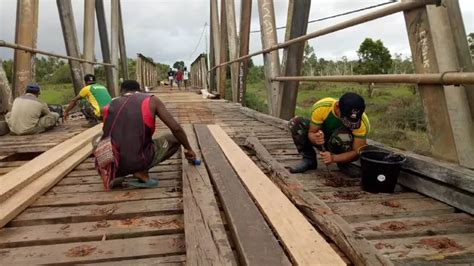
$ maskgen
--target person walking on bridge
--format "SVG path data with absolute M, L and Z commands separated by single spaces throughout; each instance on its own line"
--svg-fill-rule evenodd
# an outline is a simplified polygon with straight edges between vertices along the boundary
M 25 95 L 22 96 L 15 99 L 13 103 L 11 112 L 7 113 L 5 117 L 6 121 L 11 132 L 16 135 L 29 135 L 41 133 L 56 126 L 60 117 L 59 113 L 51 112 L 46 104 L 38 99 L 40 92 L 40 87 L 36 84 L 31 84 L 27 86 Z
M 183 79 L 183 73 L 179 67 L 176 73 L 176 82 L 178 86 L 178 90 L 179 88 L 180 90 L 181 86 Z
M 65 111 L 64 116 L 65 120 L 67 120 L 68 115 L 71 110 L 76 106 L 78 101 L 81 108 L 81 111 L 89 122 L 82 127 L 90 128 L 98 124 L 102 119 L 101 109 L 110 103 L 112 99 L 105 86 L 96 83 L 96 77 L 91 74 L 84 75 L 84 79 L 86 86 L 82 88 L 78 95 L 71 100 Z
M 118 177 L 124 177 L 132 173 L 136 180 L 128 181 L 128 186 L 139 187 L 157 187 L 158 181 L 149 176 L 149 169 L 169 158 L 176 153 L 181 145 L 185 148 L 184 153 L 188 160 L 196 160 L 196 155 L 190 146 L 185 132 L 169 112 L 163 102 L 155 96 L 139 92 L 140 88 L 139 84 L 134 80 L 126 80 L 121 85 L 121 97 L 115 98 L 108 106 L 104 108 L 104 123 L 102 140 L 109 137 L 118 152 L 116 160 L 117 164 L 112 174 Z M 158 117 L 171 131 L 171 133 L 165 133 L 156 138 L 152 138 L 155 131 L 155 117 Z M 111 187 L 118 186 L 125 179 L 112 176 L 109 184 Z
M 168 76 L 168 80 L 170 85 L 170 89 L 172 89 L 173 85 L 174 75 L 175 77 L 175 71 L 174 73 L 173 69 L 170 68 L 167 74 Z
M 187 67 L 184 67 L 183 76 L 183 78 L 185 89 L 187 88 L 187 83 L 189 79 L 189 72 L 187 71 Z
M 366 137 L 370 130 L 370 124 L 367 115 L 364 113 L 365 109 L 365 103 L 363 98 L 357 94 L 349 92 L 342 95 L 340 99 L 328 98 L 322 99 L 314 104 L 311 115 L 311 119 L 296 117 L 292 118 L 289 122 L 289 126 L 293 139 L 298 151 L 303 157 L 302 161 L 298 165 L 289 168 L 291 173 L 301 173 L 311 169 L 317 169 L 316 153 L 313 147 L 317 148 L 324 164 L 329 165 L 335 162 L 342 169 L 346 168 L 347 164 L 358 159 L 358 150 L 367 144 Z

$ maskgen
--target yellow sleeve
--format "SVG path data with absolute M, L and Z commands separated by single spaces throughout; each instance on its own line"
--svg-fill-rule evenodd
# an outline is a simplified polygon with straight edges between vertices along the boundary
M 370 123 L 368 118 L 366 114 L 364 113 L 362 117 L 362 122 L 360 128 L 356 129 L 352 131 L 353 136 L 357 138 L 366 138 L 368 134 L 370 131 Z
M 312 113 L 311 118 L 311 123 L 315 125 L 322 125 L 327 116 L 323 109 L 325 108 L 315 108 Z
M 87 87 L 82 88 L 80 92 L 79 91 L 79 96 L 83 98 L 88 96 L 90 92 L 90 86 L 85 86 Z

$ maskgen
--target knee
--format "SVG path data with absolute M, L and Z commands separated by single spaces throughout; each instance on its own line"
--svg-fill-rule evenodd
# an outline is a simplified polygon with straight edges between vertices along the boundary
M 304 124 L 301 117 L 296 116 L 289 120 L 288 125 L 289 128 L 291 133 L 294 135 L 298 135 L 300 130 L 305 128 Z

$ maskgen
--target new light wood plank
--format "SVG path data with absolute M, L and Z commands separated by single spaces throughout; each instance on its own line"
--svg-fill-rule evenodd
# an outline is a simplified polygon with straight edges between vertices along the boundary
M 186 229 L 185 236 L 187 249 L 186 260 L 188 265 L 235 265 L 237 264 L 232 251 L 220 214 L 216 198 L 206 169 L 204 164 L 198 165 L 193 165 L 189 164 L 182 149 L 181 153 L 182 161 L 183 193 L 184 220 Z M 197 154 L 201 158 L 200 152 L 197 146 L 192 126 L 190 125 L 183 126 L 188 137 L 191 147 Z
M 224 153 L 262 211 L 282 241 L 283 244 L 292 257 L 294 263 L 301 265 L 345 265 L 344 261 L 331 247 L 282 192 L 253 162 L 233 141 L 218 125 L 209 125 L 208 127 L 213 136 L 219 144 Z
M 232 232 L 240 262 L 247 265 L 291 265 L 289 261 L 262 214 L 260 212 L 236 174 L 220 149 L 218 144 L 210 133 L 208 128 L 204 125 L 196 125 L 195 128 L 202 154 L 210 176 L 215 187 L 226 215 L 230 230 Z
M 0 201 L 0 228 L 4 226 L 33 202 L 52 187 L 72 169 L 91 154 L 92 150 L 92 145 L 88 144 L 61 162 L 45 173 L 40 176 L 30 183 L 5 200 Z M 4 180 L 5 176 L 1 178 Z
M 90 143 L 92 138 L 96 135 L 101 132 L 102 126 L 98 125 L 89 129 L 82 133 L 67 140 L 42 154 L 20 167 L 11 171 L 0 179 L 0 202 L 5 200 L 15 192 L 32 182 L 41 175 L 81 148 L 85 145 Z

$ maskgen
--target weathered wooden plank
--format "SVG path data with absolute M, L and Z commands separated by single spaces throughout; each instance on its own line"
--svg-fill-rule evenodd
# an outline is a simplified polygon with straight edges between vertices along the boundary
M 159 165 L 150 169 L 150 172 L 153 173 L 172 172 L 179 171 L 181 170 L 181 165 Z M 69 177 L 82 176 L 96 176 L 98 175 L 96 170 L 95 169 L 93 170 L 76 170 L 72 172 L 67 176 Z
M 97 124 L 97 126 L 86 131 L 70 139 L 42 154 L 29 162 L 5 175 L 2 179 L 2 183 L 0 187 L 0 201 L 4 200 L 23 187 L 32 182 L 38 177 L 75 152 L 87 144 L 90 144 L 90 139 L 101 131 L 101 126 Z
M 11 227 L 0 229 L 1 238 L 0 239 L 0 248 L 6 248 L 26 246 L 43 245 L 77 242 L 96 241 L 102 240 L 105 236 L 106 240 L 136 237 L 169 234 L 184 233 L 184 227 L 182 215 L 162 215 L 164 216 L 141 217 L 129 218 L 118 220 L 106 220 L 95 222 L 88 222 L 64 224 L 53 224 L 15 227 Z
M 405 192 L 388 194 L 389 193 L 378 193 L 376 194 L 363 191 L 340 191 L 335 187 L 334 191 L 322 192 L 314 192 L 315 195 L 325 202 L 328 203 L 346 202 L 348 201 L 352 202 L 369 201 L 391 200 L 406 199 L 420 199 L 425 197 L 417 193 L 409 193 Z
M 416 217 L 410 218 L 375 220 L 353 224 L 352 225 L 358 232 L 368 239 L 398 238 L 407 237 L 428 236 L 435 235 L 469 233 L 474 233 L 474 219 L 473 217 L 463 213 L 452 213 L 454 214 L 449 214 L 424 217 Z
M 0 228 L 4 226 L 33 202 L 53 186 L 65 175 L 85 158 L 91 154 L 92 150 L 92 144 L 86 144 L 85 146 L 54 166 L 37 178 L 29 183 L 24 187 L 16 191 L 17 192 L 4 200 L 0 202 Z M 5 176 L 3 176 L 1 180 L 5 181 Z
M 181 151 L 182 162 L 183 194 L 184 221 L 186 230 L 185 237 L 187 249 L 186 258 L 188 265 L 236 265 L 236 261 L 233 254 L 220 214 L 219 209 L 207 171 L 203 164 L 194 166 L 188 163 L 184 155 L 184 151 Z M 201 157 L 195 138 L 192 125 L 183 125 L 192 149 Z
M 230 229 L 234 237 L 235 242 L 239 255 L 240 261 L 248 265 L 289 265 L 290 263 L 283 250 L 274 236 L 270 228 L 266 223 L 264 218 L 252 200 L 220 149 L 217 142 L 212 137 L 208 129 L 205 125 L 195 125 L 196 133 L 204 160 L 210 175 L 218 193 L 229 223 Z
M 86 242 L 82 243 L 72 243 L 43 246 L 36 246 L 0 249 L 0 264 L 5 265 L 20 264 L 18 265 L 41 264 L 62 264 L 85 263 L 108 262 L 116 260 L 132 259 L 181 254 L 185 252 L 184 236 L 181 234 L 156 236 L 147 237 Z
M 448 235 L 424 237 L 406 238 L 402 238 L 382 240 L 381 239 L 371 241 L 377 249 L 378 249 L 392 260 L 396 261 L 396 264 L 405 265 L 417 265 L 428 264 L 432 265 L 438 263 L 445 265 L 452 263 L 474 263 L 474 246 L 472 241 L 474 238 L 474 234 L 455 234 L 453 235 Z
M 95 184 L 74 185 L 68 186 L 56 186 L 51 189 L 47 192 L 47 195 L 55 194 L 68 193 L 84 193 L 104 191 L 103 185 L 100 183 Z M 178 186 L 180 191 L 181 189 L 181 181 L 177 179 L 171 179 L 169 180 L 160 180 L 159 183 L 159 187 L 174 187 L 178 188 Z M 135 189 L 133 188 L 127 188 L 125 189 L 116 189 L 121 191 Z
M 76 206 L 68 207 L 36 207 L 27 209 L 10 222 L 9 226 L 19 226 L 34 225 L 48 223 L 67 223 L 76 222 L 97 221 L 105 219 L 119 219 L 130 218 L 136 216 L 149 216 L 161 214 L 173 214 L 182 212 L 182 200 L 178 198 L 167 198 L 165 199 L 148 200 L 125 202 L 120 202 L 113 204 Z
M 95 263 L 93 265 L 109 266 L 124 265 L 128 266 L 131 265 L 156 265 L 177 266 L 181 266 L 185 264 L 186 260 L 186 259 L 185 255 L 178 255 L 176 256 L 157 257 L 142 259 L 135 259 L 116 261 L 111 262 Z M 84 265 L 88 265 L 90 264 L 86 264 Z
M 336 243 L 355 265 L 391 265 L 391 262 L 383 256 L 360 234 L 356 231 L 344 220 L 339 215 L 334 213 L 323 201 L 310 192 L 299 182 L 299 178 L 289 173 L 281 164 L 276 161 L 260 142 L 256 137 L 249 137 L 246 146 L 255 151 L 257 156 L 272 173 L 273 180 L 297 207 L 330 238 Z
M 296 264 L 344 265 L 344 262 L 315 229 L 277 187 L 225 133 L 218 125 L 208 125 L 209 130 L 219 145 L 252 196 L 279 237 Z
M 391 218 L 410 217 L 426 215 L 435 215 L 453 213 L 455 209 L 445 204 L 429 198 L 425 198 L 423 199 L 410 199 L 390 200 L 386 200 L 363 202 L 352 202 L 330 203 L 328 204 L 334 212 L 339 214 L 351 223 L 360 222 L 377 219 L 386 218 Z
M 178 198 L 182 197 L 182 193 L 176 191 L 176 189 L 168 187 L 158 187 L 160 188 L 147 189 L 137 190 L 139 189 L 131 190 L 113 190 L 106 193 L 102 192 L 74 193 L 66 193 L 54 195 L 45 195 L 36 200 L 31 206 L 34 207 L 73 206 L 78 205 L 101 204 L 113 203 L 125 201 L 136 201 L 152 199 L 173 198 Z
M 98 183 L 102 184 L 102 180 L 100 176 L 96 175 L 97 176 L 69 176 L 60 181 L 57 185 L 61 186 L 64 185 L 68 185 L 89 184 L 98 184 Z M 180 176 L 179 170 L 174 172 L 170 172 L 156 173 L 157 172 L 150 173 L 150 177 L 159 180 L 178 179 Z

